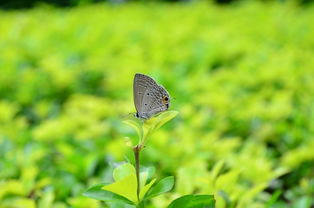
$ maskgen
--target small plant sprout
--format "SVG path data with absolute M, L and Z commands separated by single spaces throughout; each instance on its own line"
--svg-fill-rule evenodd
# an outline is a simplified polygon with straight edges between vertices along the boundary
M 157 182 L 156 183 L 156 178 L 151 178 L 154 172 L 153 168 L 140 169 L 140 152 L 144 148 L 149 136 L 167 122 L 174 118 L 179 113 L 176 111 L 165 111 L 149 119 L 144 120 L 137 118 L 130 114 L 123 122 L 135 129 L 138 135 L 138 140 L 134 146 L 131 145 L 133 149 L 135 161 L 135 167 L 130 163 L 125 163 L 115 168 L 113 174 L 114 183 L 104 183 L 96 185 L 88 189 L 84 194 L 86 196 L 95 199 L 105 201 L 108 206 L 112 208 L 144 208 L 146 201 L 161 194 L 168 192 L 174 187 L 174 176 L 169 176 L 164 178 Z M 215 208 L 215 201 L 213 195 L 186 195 L 176 199 L 169 204 L 168 208 Z
M 88 189 L 84 194 L 85 196 L 104 201 L 110 206 L 122 205 L 122 207 L 143 208 L 145 201 L 152 198 L 169 191 L 173 188 L 174 182 L 174 177 L 170 176 L 163 179 L 156 183 L 156 178 L 153 178 L 148 182 L 152 174 L 152 169 L 145 169 L 140 172 L 140 152 L 144 147 L 149 136 L 163 125 L 175 117 L 179 113 L 176 111 L 165 111 L 149 119 L 145 120 L 137 118 L 130 114 L 123 122 L 136 130 L 139 138 L 137 144 L 133 146 L 133 149 L 135 161 L 135 166 L 129 163 L 125 163 L 114 169 L 113 174 L 114 183 L 108 184 L 105 183 L 96 185 Z
M 149 119 L 142 120 L 131 115 L 124 119 L 124 123 L 134 128 L 138 136 L 138 140 L 136 145 L 132 146 L 135 160 L 135 167 L 130 163 L 125 163 L 115 168 L 113 174 L 114 183 L 107 184 L 107 183 L 98 184 L 88 189 L 84 194 L 86 196 L 95 199 L 105 201 L 109 207 L 116 208 L 116 207 L 127 208 L 144 208 L 146 201 L 161 194 L 168 192 L 174 187 L 174 176 L 169 176 L 156 183 L 156 178 L 152 178 L 154 170 L 153 168 L 140 169 L 140 151 L 144 148 L 149 136 L 167 122 L 174 118 L 179 113 L 176 111 L 165 111 Z M 213 195 L 185 195 L 173 201 L 169 204 L 168 208 L 215 208 L 215 201 Z

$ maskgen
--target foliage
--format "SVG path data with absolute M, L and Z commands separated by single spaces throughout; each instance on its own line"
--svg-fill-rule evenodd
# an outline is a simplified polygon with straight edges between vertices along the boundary
M 215 206 L 215 202 L 213 197 L 208 195 L 186 195 L 175 200 L 167 207 L 170 208 L 178 208 L 176 207 L 185 208 L 214 208 Z
M 135 129 L 135 130 L 138 135 L 138 141 L 133 142 L 133 145 L 139 144 L 144 146 L 149 136 L 155 131 L 170 120 L 174 118 L 178 113 L 177 111 L 166 111 L 162 113 L 147 120 L 145 120 L 145 122 L 141 119 L 137 119 L 134 115 L 130 115 L 125 118 L 123 122 Z
M 85 5 L 102 2 L 103 3 L 121 4 L 125 3 L 134 2 L 143 2 L 143 0 L 70 0 L 66 1 L 62 0 L 20 0 L 12 1 L 8 0 L 4 0 L 0 2 L 0 7 L 4 9 L 18 9 L 29 8 L 33 7 L 37 5 L 41 5 L 45 4 L 50 5 L 61 7 L 72 7 L 81 5 Z M 290 2 L 296 4 L 305 6 L 313 4 L 313 0 L 273 0 L 271 1 L 278 2 Z M 208 2 L 211 2 L 219 4 L 230 4 L 238 2 L 237 0 L 208 0 Z M 151 2 L 184 2 L 184 0 L 148 0 Z M 197 2 L 197 0 L 190 0 L 191 2 L 193 1 Z M 266 0 L 258 0 L 262 2 Z
M 135 168 L 129 163 L 125 163 L 114 170 L 115 183 L 109 184 L 99 184 L 92 187 L 87 190 L 84 195 L 88 197 L 107 202 L 111 202 L 116 203 L 133 205 L 135 207 L 140 201 L 144 201 L 151 198 L 167 192 L 173 188 L 174 182 L 174 177 L 170 176 L 163 179 L 156 184 L 155 183 L 156 179 L 152 179 L 150 182 L 145 185 L 147 178 L 147 172 L 141 172 L 142 180 L 139 202 L 137 196 L 137 184 L 135 172 Z M 124 172 L 121 177 L 115 177 L 116 172 Z
M 173 174 L 177 180 L 173 192 L 151 199 L 146 206 L 152 208 L 167 207 L 172 200 L 187 194 L 214 194 L 217 207 L 310 207 L 313 203 L 313 180 L 314 154 L 313 150 L 314 118 L 313 108 L 314 98 L 314 38 L 314 7 L 301 8 L 291 4 L 245 2 L 241 4 L 219 7 L 208 3 L 164 4 L 147 4 L 99 5 L 65 9 L 43 7 L 25 11 L 0 12 L 0 97 L 0 207 L 47 208 L 96 208 L 106 206 L 101 202 L 81 195 L 88 187 L 101 182 L 113 182 L 112 173 L 118 162 L 131 157 L 132 151 L 125 144 L 125 135 L 134 143 L 137 134 L 121 122 L 124 116 L 134 111 L 132 99 L 132 81 L 135 71 L 151 75 L 166 87 L 172 97 L 171 108 L 180 112 L 179 116 L 149 137 L 141 159 L 144 166 L 155 166 L 158 179 Z
M 144 208 L 145 201 L 159 195 L 170 191 L 174 185 L 174 177 L 170 176 L 163 179 L 155 185 L 156 178 L 152 179 L 147 185 L 146 183 L 151 172 L 149 169 L 140 170 L 140 163 L 139 156 L 142 149 L 143 149 L 148 136 L 168 121 L 175 117 L 179 113 L 176 111 L 165 111 L 145 120 L 137 118 L 133 115 L 128 116 L 124 121 L 127 124 L 134 128 L 137 133 L 139 138 L 136 144 L 132 145 L 135 159 L 135 168 L 131 163 L 126 163 L 117 167 L 113 171 L 113 177 L 115 182 L 111 184 L 99 185 L 94 186 L 85 192 L 84 193 L 85 196 L 107 202 L 113 202 L 114 205 L 119 204 L 122 206 L 129 206 L 130 203 L 134 207 Z

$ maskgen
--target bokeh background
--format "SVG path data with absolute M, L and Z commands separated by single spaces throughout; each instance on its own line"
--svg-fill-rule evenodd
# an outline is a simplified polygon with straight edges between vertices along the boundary
M 82 192 L 93 184 L 110 181 L 113 166 L 131 157 L 132 152 L 125 142 L 125 137 L 137 137 L 134 131 L 122 123 L 123 117 L 134 111 L 132 89 L 133 76 L 137 72 L 148 74 L 166 87 L 173 98 L 171 108 L 180 112 L 178 116 L 151 136 L 141 158 L 143 166 L 156 166 L 156 178 L 172 175 L 176 176 L 176 186 L 171 193 L 156 198 L 149 204 L 149 208 L 164 208 L 172 200 L 185 194 L 214 194 L 219 208 L 272 207 L 313 208 L 314 183 L 314 6 L 312 1 L 180 1 L 176 2 L 154 1 L 38 1 L 21 0 L 17 1 L 1 1 L 0 20 L 0 208 L 98 208 L 107 206 L 100 202 L 81 196 Z

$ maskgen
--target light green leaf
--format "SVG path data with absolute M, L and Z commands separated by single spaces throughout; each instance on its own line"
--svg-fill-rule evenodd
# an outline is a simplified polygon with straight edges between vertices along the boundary
M 146 167 L 141 166 L 140 170 L 141 174 L 143 172 L 147 172 L 148 176 L 147 174 L 147 179 L 152 179 L 153 176 L 155 172 L 155 167 L 152 166 Z
M 133 115 L 129 114 L 131 115 L 129 115 L 123 120 L 123 124 L 124 123 L 130 126 L 135 129 L 135 130 L 137 133 L 139 137 L 139 142 L 141 142 L 143 137 L 143 122 L 142 120 L 137 118 Z
M 129 176 L 125 177 L 122 179 L 111 184 L 103 186 L 102 189 L 105 190 L 115 193 L 124 197 L 135 203 L 139 202 L 138 201 L 137 196 L 137 183 L 136 174 L 132 173 Z
M 119 195 L 115 193 L 101 189 L 107 184 L 101 183 L 103 184 L 98 184 L 90 188 L 85 192 L 82 194 L 85 196 L 91 198 L 108 202 L 118 202 L 126 204 L 134 204 L 134 203 L 126 198 Z
M 182 197 L 181 197 L 173 201 L 172 202 L 168 207 L 169 208 L 214 208 L 215 206 L 215 201 L 213 196 L 211 195 L 187 195 Z
M 39 200 L 38 204 L 38 208 L 48 208 L 52 206 L 55 196 L 55 195 L 53 191 L 54 190 L 46 190 L 48 191 L 44 191 L 42 196 Z
M 214 165 L 216 166 L 214 166 L 212 171 L 211 172 L 212 179 L 215 180 L 221 170 L 223 166 L 224 162 L 225 161 L 221 160 L 219 162 Z
M 113 177 L 115 181 L 117 181 L 121 180 L 126 177 L 130 175 L 131 174 L 135 174 L 136 172 L 134 166 L 129 163 L 125 163 L 121 165 L 114 169 L 113 173 Z
M 165 111 L 147 120 L 145 120 L 144 125 L 145 128 L 155 130 L 159 129 L 159 128 L 167 122 L 171 120 L 173 118 L 178 114 L 178 111 Z
M 143 125 L 143 143 L 145 143 L 147 137 L 154 131 L 158 129 L 167 122 L 174 118 L 178 113 L 178 111 L 165 111 L 145 121 Z
M 155 168 L 153 167 L 141 167 L 140 170 L 140 178 L 141 188 L 145 185 L 147 180 L 152 179 L 152 177 L 155 172 Z
M 133 115 L 130 115 L 125 118 L 123 122 L 128 125 L 135 129 L 139 137 L 139 144 L 145 145 L 144 144 L 148 136 L 154 131 L 158 129 L 167 122 L 169 121 L 173 118 L 178 114 L 178 111 L 165 111 L 146 120 L 144 120 L 137 118 Z
M 231 190 L 230 184 L 234 185 L 237 181 L 239 177 L 240 171 L 238 170 L 233 170 L 221 175 L 216 179 L 215 184 L 216 189 L 221 190 L 219 189 L 227 191 L 228 193 L 232 191 Z
M 173 188 L 174 184 L 174 178 L 172 175 L 161 180 L 148 191 L 144 198 L 144 199 L 148 199 L 159 195 L 163 193 L 165 193 L 169 191 Z
M 146 183 L 148 176 L 148 172 L 140 172 L 140 186 L 141 188 L 144 187 L 144 186 Z
M 32 199 L 21 197 L 13 197 L 11 198 L 5 199 L 1 199 L 1 208 L 36 208 L 36 203 L 34 199 Z
M 143 198 L 147 192 L 155 182 L 156 180 L 157 179 L 153 179 L 150 183 L 144 186 L 140 191 L 140 197 L 139 195 L 140 199 L 144 199 Z
M 267 187 L 268 183 L 263 183 L 256 185 L 250 189 L 245 192 L 239 201 L 238 204 L 239 207 L 244 207 L 248 206 L 251 201 L 253 200 L 256 195 Z
M 155 130 L 159 129 L 159 128 L 172 119 L 178 114 L 178 111 L 167 111 L 165 112 L 164 112 L 158 116 L 158 120 L 159 120 L 157 124 L 156 125 Z

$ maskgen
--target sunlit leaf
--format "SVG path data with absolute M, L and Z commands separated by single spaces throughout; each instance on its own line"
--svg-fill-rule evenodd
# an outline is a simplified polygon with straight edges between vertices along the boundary
M 166 123 L 172 119 L 176 116 L 177 116 L 178 112 L 179 111 L 166 111 L 162 113 L 157 117 L 158 119 L 158 124 L 157 122 L 154 130 L 157 130 L 158 129 Z
M 146 120 L 140 119 L 132 115 L 128 115 L 124 120 L 123 122 L 128 125 L 135 129 L 139 137 L 139 141 L 140 145 L 145 143 L 148 136 L 152 133 L 158 129 L 163 125 L 175 117 L 178 113 L 177 111 L 165 111 L 150 118 Z
M 239 177 L 240 172 L 237 170 L 233 170 L 221 175 L 216 179 L 215 184 L 216 188 L 219 190 L 230 190 L 230 184 L 235 184 Z
M 98 184 L 94 186 L 93 186 L 83 193 L 84 196 L 99 200 L 109 202 L 120 202 L 126 204 L 134 204 L 133 202 L 122 196 L 112 192 L 104 190 L 103 187 L 107 184 L 103 183 L 102 184 Z
M 238 206 L 241 207 L 245 207 L 249 205 L 250 203 L 254 198 L 257 194 L 258 193 L 265 189 L 266 188 L 268 184 L 266 183 L 261 183 L 263 184 L 259 184 L 246 191 L 244 195 L 241 198 L 238 203 Z
M 167 207 L 170 208 L 214 208 L 215 206 L 215 201 L 213 196 L 211 195 L 186 195 L 175 200 Z
M 142 120 L 137 118 L 133 115 L 129 114 L 131 115 L 129 115 L 123 120 L 123 124 L 124 123 L 132 127 L 137 133 L 139 137 L 139 141 L 141 141 L 143 137 L 143 130 L 142 125 L 143 127 L 143 122 Z
M 145 185 L 148 178 L 148 172 L 144 171 L 146 172 L 140 172 L 140 186 L 141 188 Z
M 138 201 L 137 196 L 137 182 L 136 175 L 133 173 L 131 173 L 131 174 L 126 177 L 125 177 L 120 180 L 108 185 L 103 186 L 102 189 L 105 190 L 109 191 L 122 196 L 126 198 L 135 203 L 139 202 Z
M 141 174 L 143 172 L 147 173 L 147 180 L 152 179 L 152 178 L 155 173 L 155 171 L 156 171 L 154 166 L 151 166 L 147 167 L 141 166 L 140 169 Z
M 1 203 L 1 208 L 36 208 L 36 204 L 34 199 L 32 199 L 21 197 L 12 197 L 14 198 L 2 199 L 1 198 L 0 205 Z
M 156 130 L 158 129 L 167 122 L 174 118 L 178 113 L 178 111 L 165 111 L 149 119 L 144 122 L 144 127 L 148 129 Z
M 211 173 L 211 175 L 213 179 L 214 180 L 218 175 L 222 168 L 224 164 L 224 161 L 222 160 L 217 163 L 215 165 Z
M 143 125 L 143 133 L 144 133 L 143 138 L 143 142 L 144 144 L 146 140 L 149 135 L 158 129 L 163 125 L 175 117 L 178 113 L 177 111 L 165 111 L 145 121 Z
M 141 188 L 139 197 L 141 198 L 139 199 L 143 199 L 143 198 L 147 192 L 155 182 L 156 180 L 157 179 L 153 179 L 151 182 Z
M 53 191 L 49 189 L 50 190 L 46 190 L 43 194 L 43 195 L 40 199 L 38 203 L 38 208 L 46 208 L 51 207 L 51 206 L 53 203 L 55 196 L 55 195 Z
M 115 181 L 117 181 L 121 180 L 126 177 L 132 174 L 136 174 L 134 173 L 136 172 L 134 166 L 129 163 L 124 163 L 126 164 L 123 164 L 115 168 L 113 172 L 113 177 Z

